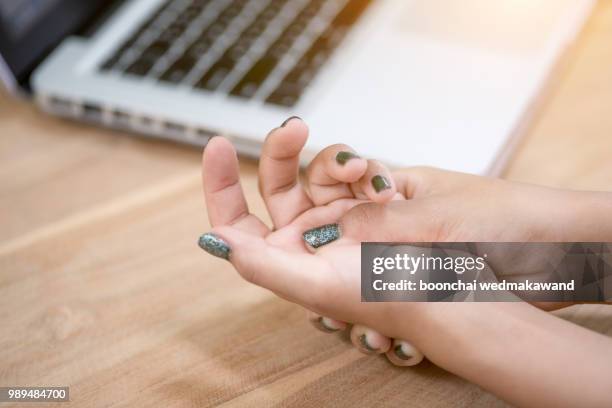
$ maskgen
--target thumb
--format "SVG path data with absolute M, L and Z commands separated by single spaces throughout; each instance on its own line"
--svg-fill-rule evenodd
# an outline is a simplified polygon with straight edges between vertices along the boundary
M 409 200 L 393 201 L 386 204 L 366 203 L 354 207 L 345 214 L 339 222 L 342 238 L 360 242 L 433 242 L 446 240 L 445 226 L 446 224 L 442 209 L 436 207 L 426 200 Z

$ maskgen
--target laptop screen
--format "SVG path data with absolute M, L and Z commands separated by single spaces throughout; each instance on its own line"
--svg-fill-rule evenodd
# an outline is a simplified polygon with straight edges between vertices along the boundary
M 18 39 L 28 32 L 37 21 L 56 4 L 60 0 L 44 0 L 40 1 L 22 0 L 4 0 L 0 2 L 0 17 L 4 26 L 13 40 Z
M 84 26 L 108 1 L 100 0 L 0 0 L 0 78 L 10 86 L 20 85 L 27 89 L 28 78 L 35 67 L 63 38 L 76 32 Z

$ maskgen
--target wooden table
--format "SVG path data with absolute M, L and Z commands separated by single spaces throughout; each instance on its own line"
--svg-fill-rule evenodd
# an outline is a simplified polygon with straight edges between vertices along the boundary
M 503 405 L 496 397 L 428 363 L 407 370 L 390 366 L 384 358 L 361 356 L 342 336 L 321 334 L 309 326 L 301 309 L 241 280 L 228 264 L 206 255 L 196 247 L 197 236 L 208 228 L 200 184 L 200 152 L 183 146 L 131 137 L 46 116 L 27 103 L 1 95 L 0 108 L 0 386 L 69 386 L 73 406 L 208 406 L 224 403 L 237 406 L 306 405 L 370 406 L 379 404 L 401 406 L 480 406 Z M 601 0 L 559 80 L 538 115 L 515 159 L 505 173 L 506 178 L 569 188 L 612 190 L 612 0 Z M 563 317 L 612 336 L 612 308 L 597 306 L 580 306 L 563 311 Z M 257 197 L 255 162 L 242 161 L 242 177 L 255 214 L 265 215 L 264 207 Z

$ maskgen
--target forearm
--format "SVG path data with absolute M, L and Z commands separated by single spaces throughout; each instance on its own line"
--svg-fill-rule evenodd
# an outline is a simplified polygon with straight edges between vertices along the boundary
M 432 361 L 442 367 L 481 386 L 511 403 L 521 406 L 612 406 L 612 340 L 546 313 L 524 303 L 446 303 L 426 305 L 417 331 L 412 327 L 406 330 L 414 344 Z

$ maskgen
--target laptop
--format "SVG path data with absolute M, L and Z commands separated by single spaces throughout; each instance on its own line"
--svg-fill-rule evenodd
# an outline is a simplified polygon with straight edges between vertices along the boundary
M 480 174 L 498 172 L 518 141 L 518 136 L 568 46 L 577 36 L 593 6 L 594 0 L 137 0 L 113 1 L 89 0 L 0 0 L 0 76 L 10 90 L 29 95 L 45 112 L 155 137 L 203 146 L 212 135 L 222 134 L 232 139 L 240 153 L 257 157 L 267 132 L 295 114 L 308 122 L 311 132 L 305 158 L 331 143 L 346 142 L 364 156 L 375 158 L 393 166 L 427 165 Z

